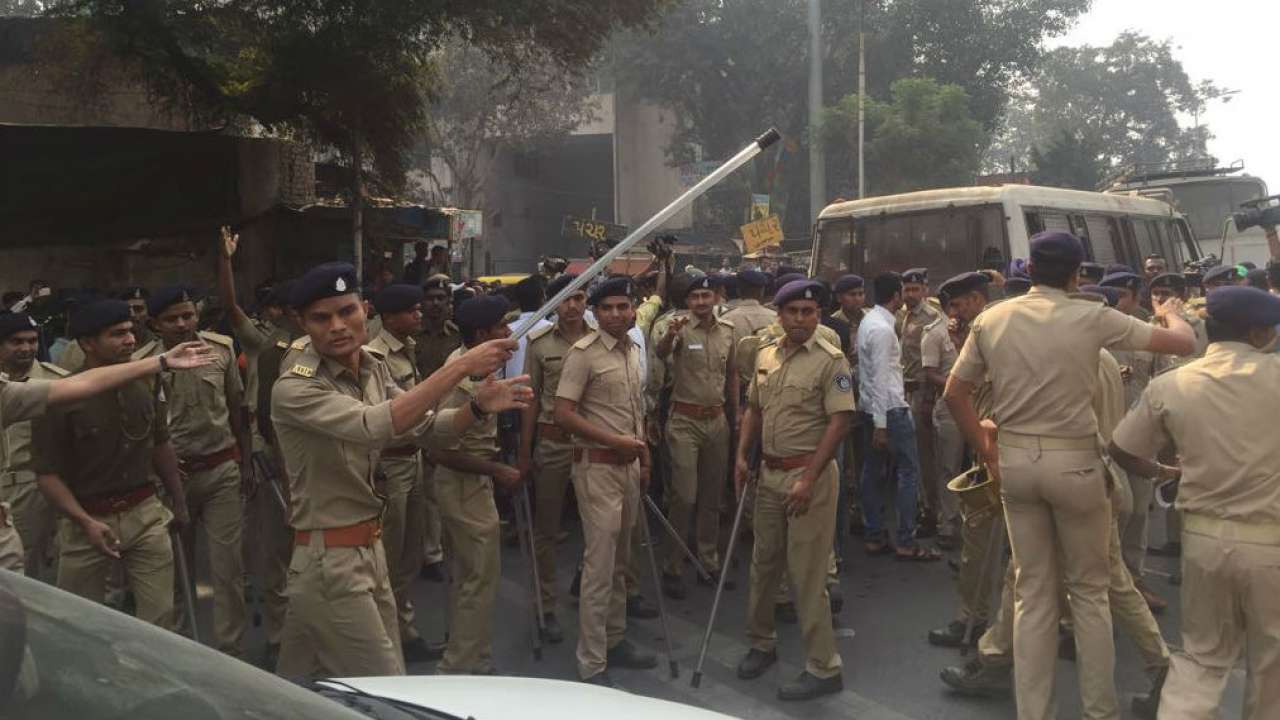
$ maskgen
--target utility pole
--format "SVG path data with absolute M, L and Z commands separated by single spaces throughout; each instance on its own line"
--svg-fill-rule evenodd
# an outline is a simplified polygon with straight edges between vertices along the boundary
M 823 105 L 822 54 L 820 0 L 808 0 L 808 25 L 810 40 L 809 107 L 809 154 L 811 222 L 815 222 L 826 202 L 825 175 L 825 164 L 818 137 L 818 129 Z
M 858 71 L 858 148 L 857 185 L 858 199 L 865 198 L 865 167 L 864 160 L 865 138 L 865 105 L 866 83 L 865 50 L 865 14 L 866 0 L 859 0 L 858 51 L 859 58 Z

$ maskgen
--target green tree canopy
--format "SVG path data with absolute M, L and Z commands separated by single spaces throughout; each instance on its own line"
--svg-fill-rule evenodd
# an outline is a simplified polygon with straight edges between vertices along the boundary
M 1043 147 L 1033 147 L 1030 154 L 1030 164 L 1034 171 L 1032 176 L 1034 184 L 1083 190 L 1095 190 L 1103 179 L 1103 163 L 1100 150 L 1080 133 L 1074 133 L 1063 129 Z

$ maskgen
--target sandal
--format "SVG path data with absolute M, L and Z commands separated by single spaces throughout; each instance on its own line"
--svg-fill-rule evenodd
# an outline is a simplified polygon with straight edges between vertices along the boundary
M 884 541 L 878 542 L 864 542 L 864 550 L 867 555 L 872 557 L 886 555 L 893 551 L 889 543 Z
M 922 546 L 915 546 L 904 553 L 901 549 L 895 551 L 896 560 L 907 562 L 931 562 L 941 560 L 943 556 L 941 552 L 936 549 Z

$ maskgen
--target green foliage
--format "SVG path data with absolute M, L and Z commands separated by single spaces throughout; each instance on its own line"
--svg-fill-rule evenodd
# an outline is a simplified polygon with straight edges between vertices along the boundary
M 1073 133 L 1063 129 L 1042 148 L 1033 146 L 1029 160 L 1034 169 L 1033 180 L 1034 184 L 1083 190 L 1095 190 L 1103 180 L 1104 164 L 1099 149 L 1080 133 Z

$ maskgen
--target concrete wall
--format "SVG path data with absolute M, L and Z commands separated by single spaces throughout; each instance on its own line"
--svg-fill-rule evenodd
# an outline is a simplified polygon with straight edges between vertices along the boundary
M 669 165 L 665 150 L 676 130 L 673 111 L 632 99 L 624 95 L 616 103 L 617 177 L 618 214 L 621 224 L 636 227 L 668 204 L 686 189 L 680 185 L 679 170 Z M 673 215 L 663 228 L 683 228 L 692 226 L 692 208 Z

